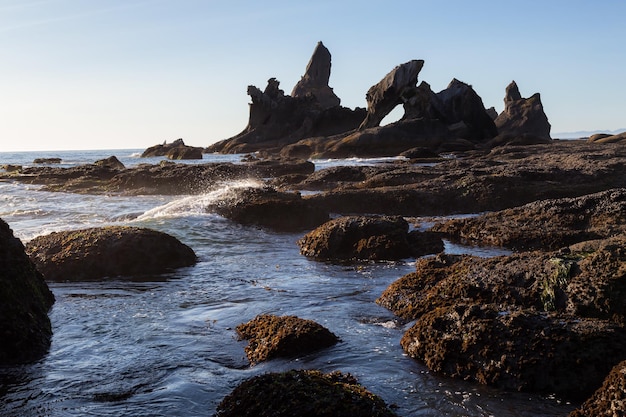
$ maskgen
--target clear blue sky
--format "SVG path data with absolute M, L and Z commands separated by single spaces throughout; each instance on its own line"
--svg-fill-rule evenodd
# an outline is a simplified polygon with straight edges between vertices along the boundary
M 473 85 L 486 106 L 502 111 L 505 86 L 515 79 L 524 98 L 539 91 L 554 132 L 626 128 L 626 32 L 623 28 L 626 6 L 624 0 L 581 1 L 577 0 L 473 1 L 416 0 L 412 1 L 270 0 L 265 1 L 157 0 L 0 0 L 0 151 L 27 150 L 142 148 L 181 137 L 190 145 L 203 146 L 239 133 L 247 123 L 249 98 L 245 93 L 249 84 L 264 88 L 269 77 L 276 77 L 287 94 L 302 75 L 317 42 L 322 40 L 332 53 L 331 85 L 346 107 L 365 107 L 365 92 L 395 66 L 412 59 L 426 60 L 419 79 L 429 82 L 435 92 L 444 89 L 453 77 Z

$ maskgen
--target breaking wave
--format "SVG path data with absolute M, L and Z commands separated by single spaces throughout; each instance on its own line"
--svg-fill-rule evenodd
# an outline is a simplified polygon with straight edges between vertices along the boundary
M 236 197 L 238 191 L 249 188 L 259 188 L 264 185 L 261 181 L 253 179 L 245 179 L 221 183 L 220 187 L 204 194 L 188 196 L 175 200 L 161 206 L 149 210 L 138 216 L 135 220 L 141 221 L 158 218 L 166 218 L 205 215 L 208 214 L 208 208 L 217 204 L 221 201 L 227 200 Z

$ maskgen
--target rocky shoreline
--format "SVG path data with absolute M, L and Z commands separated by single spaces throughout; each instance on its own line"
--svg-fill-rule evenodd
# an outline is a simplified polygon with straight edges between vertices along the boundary
M 330 55 L 320 42 L 303 78 L 290 97 L 283 94 L 273 78 L 264 92 L 250 86 L 252 101 L 249 126 L 239 135 L 209 147 L 212 152 L 258 152 L 239 163 L 182 164 L 171 162 L 127 168 L 111 158 L 78 167 L 4 167 L 0 180 L 39 184 L 49 191 L 107 194 L 198 194 L 218 187 L 227 180 L 254 179 L 263 186 L 249 188 L 210 210 L 236 222 L 283 232 L 306 233 L 299 242 L 302 254 L 323 262 L 363 262 L 418 258 L 415 271 L 392 283 L 376 301 L 404 320 L 414 322 L 400 342 L 406 353 L 437 373 L 504 389 L 554 395 L 583 406 L 571 415 L 584 415 L 585 410 L 626 412 L 625 402 L 610 392 L 625 383 L 622 370 L 626 359 L 626 256 L 626 148 L 619 139 L 552 140 L 538 94 L 524 100 L 513 82 L 506 90 L 504 112 L 494 117 L 470 86 L 454 79 L 445 91 L 435 94 L 426 83 L 415 85 L 423 61 L 415 60 L 397 67 L 367 92 L 368 109 L 346 110 L 328 86 Z M 290 331 L 291 327 L 308 327 L 323 333 L 332 345 L 332 333 L 294 317 L 265 316 L 237 330 L 257 345 L 265 332 L 291 340 L 303 338 L 305 347 L 272 339 L 291 356 L 305 351 L 313 336 Z M 56 255 L 65 251 L 74 262 L 78 256 L 70 236 L 48 236 L 49 257 L 35 240 L 26 249 L 39 270 L 53 270 L 62 263 Z M 384 164 L 316 169 L 310 156 L 396 156 L 404 152 L 406 157 Z M 514 254 L 490 258 L 443 254 L 442 238 L 467 243 L 511 248 Z M 276 390 L 295 388 L 295 382 L 354 381 L 344 375 L 312 375 L 274 375 Z M 100 230 L 78 246 L 110 254 L 106 235 L 120 230 Z M 379 122 L 398 104 L 404 105 L 405 117 L 388 128 Z M 165 265 L 164 269 L 194 265 L 193 249 L 182 246 L 184 262 Z M 229 395 L 218 415 L 238 415 L 238 411 L 226 411 L 239 401 Z M 263 356 L 250 350 L 251 363 L 273 357 L 263 345 Z M 130 245 L 142 246 L 137 237 L 146 231 L 130 230 Z M 132 274 L 136 271 L 106 271 L 93 277 Z M 68 274 L 95 266 L 87 259 Z M 37 309 L 48 311 L 49 299 Z M 383 407 L 378 415 L 394 415 Z M 262 336 L 247 333 L 251 326 Z M 81 239 L 93 232 L 81 231 Z

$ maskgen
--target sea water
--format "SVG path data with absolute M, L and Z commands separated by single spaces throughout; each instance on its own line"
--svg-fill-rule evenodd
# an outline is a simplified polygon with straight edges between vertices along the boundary
M 399 416 L 565 416 L 574 407 L 554 399 L 527 394 L 505 392 L 438 376 L 405 354 L 400 346 L 401 336 L 410 326 L 374 302 L 389 284 L 415 268 L 414 260 L 346 266 L 312 261 L 300 255 L 296 241 L 304 233 L 277 233 L 253 227 L 239 225 L 206 210 L 207 206 L 239 187 L 261 186 L 254 180 L 225 183 L 220 189 L 193 196 L 142 196 L 88 195 L 42 191 L 40 186 L 0 181 L 0 216 L 25 243 L 33 237 L 55 231 L 107 225 L 128 225 L 151 228 L 171 234 L 194 249 L 200 260 L 195 266 L 143 280 L 114 279 L 85 283 L 48 283 L 57 300 L 49 313 L 54 333 L 49 353 L 35 364 L 0 369 L 0 416 L 211 416 L 222 398 L 244 380 L 263 373 L 299 369 L 338 370 L 353 374 L 366 387 L 394 406 Z M 262 313 L 297 316 L 318 321 L 342 340 L 333 347 L 298 358 L 273 360 L 250 367 L 244 355 L 245 342 L 237 339 L 234 328 Z M 159 158 L 139 159 L 140 150 L 0 153 L 0 164 L 31 165 L 36 157 L 61 157 L 61 167 L 87 163 L 114 155 L 128 167 L 143 163 L 159 163 Z M 204 160 L 183 163 L 238 162 L 237 155 L 204 155 Z M 473 249 L 446 243 L 446 251 L 462 253 Z M 318 168 L 343 163 L 334 160 L 317 162 Z M 343 164 L 362 164 L 379 161 L 352 160 Z M 499 252 L 483 251 L 480 255 L 489 256 Z

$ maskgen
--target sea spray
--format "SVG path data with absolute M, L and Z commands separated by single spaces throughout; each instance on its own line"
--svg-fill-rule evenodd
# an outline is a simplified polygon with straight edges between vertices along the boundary
M 172 217 L 179 217 L 205 215 L 210 211 L 210 207 L 217 205 L 221 202 L 231 200 L 237 197 L 239 190 L 250 188 L 259 188 L 264 185 L 261 181 L 254 179 L 243 179 L 241 180 L 227 181 L 220 184 L 218 188 L 203 194 L 187 196 L 170 202 L 161 206 L 151 209 L 138 216 L 135 220 L 140 221 L 157 218 Z

